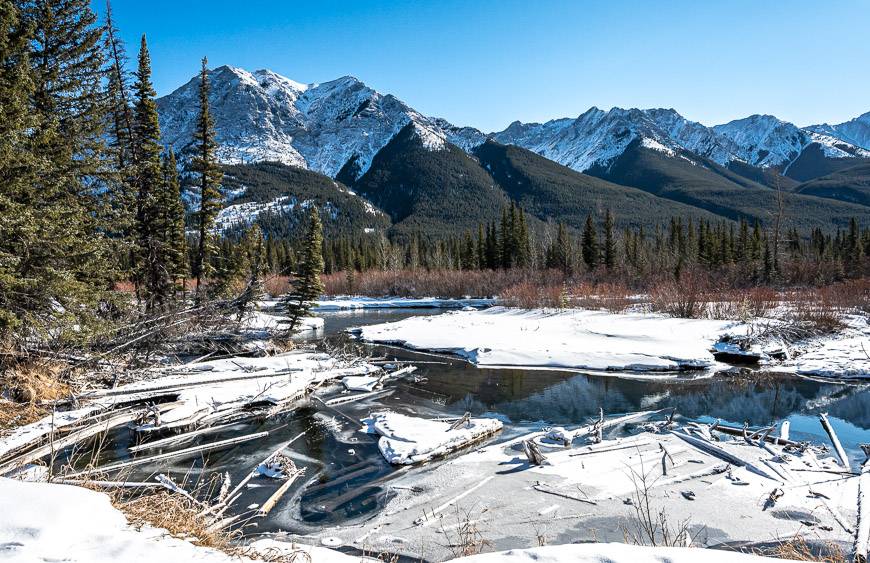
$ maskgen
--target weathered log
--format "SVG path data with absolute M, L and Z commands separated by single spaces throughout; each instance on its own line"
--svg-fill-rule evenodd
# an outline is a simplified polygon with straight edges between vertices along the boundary
M 76 443 L 105 432 L 115 427 L 134 421 L 141 413 L 139 412 L 127 412 L 78 431 L 72 432 L 61 438 L 52 440 L 47 444 L 19 455 L 0 465 L 0 475 L 56 452 Z
M 227 424 L 207 427 L 181 434 L 174 435 L 169 437 L 131 447 L 129 449 L 130 452 L 136 452 L 144 450 L 159 448 L 171 444 L 184 441 L 194 437 L 210 433 L 222 431 L 233 426 L 233 424 Z
M 161 454 L 88 469 L 70 474 L 65 477 L 69 478 L 73 478 L 96 473 L 115 471 L 121 469 L 143 465 L 154 462 L 179 457 L 211 451 L 246 442 L 262 438 L 269 435 L 269 431 L 264 431 L 256 433 L 202 445 L 192 447 L 181 450 Z
M 547 461 L 545 456 L 540 451 L 537 445 L 531 440 L 525 440 L 523 443 L 523 448 L 524 452 L 527 457 L 530 464 L 539 466 L 544 465 Z
M 705 440 L 680 432 L 671 432 L 685 441 L 708 454 L 719 458 L 731 464 L 744 467 L 757 474 L 774 481 L 780 481 L 780 479 L 773 477 L 767 472 L 757 466 L 746 461 Z
M 743 430 L 744 429 L 721 424 L 718 420 L 709 430 L 735 436 L 743 436 Z M 786 437 L 781 436 L 777 437 L 767 436 L 766 440 L 771 443 L 793 447 L 800 447 L 801 443 L 789 440 L 786 434 Z
M 839 459 L 840 463 L 844 468 L 849 469 L 850 467 L 848 458 L 836 434 L 827 417 L 827 413 L 820 413 L 819 417 L 822 427 L 824 428 L 830 439 L 834 448 L 836 454 Z
M 533 485 L 533 489 L 541 492 L 589 504 L 594 505 L 598 503 L 590 499 L 573 495 L 557 490 L 546 484 L 540 483 Z
M 257 515 L 266 516 L 274 507 L 286 493 L 298 477 L 304 473 L 305 469 L 297 469 L 293 465 L 293 470 L 282 485 L 278 488 L 260 508 Z
M 854 558 L 856 563 L 867 563 L 870 559 L 870 457 L 864 461 L 859 479 L 858 506 L 857 510 L 858 514 L 854 547 Z M 867 454 L 870 455 L 870 446 L 862 446 Z

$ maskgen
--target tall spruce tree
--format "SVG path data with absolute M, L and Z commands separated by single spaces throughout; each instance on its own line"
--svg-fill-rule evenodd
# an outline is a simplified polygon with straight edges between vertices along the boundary
M 614 268 L 616 260 L 616 245 L 614 237 L 614 220 L 611 212 L 608 208 L 606 212 L 604 226 L 604 246 L 603 250 L 605 267 L 609 271 Z
M 203 57 L 201 66 L 199 92 L 199 111 L 194 139 L 195 153 L 192 163 L 192 169 L 197 174 L 200 194 L 200 207 L 197 214 L 198 226 L 198 240 L 193 271 L 196 281 L 196 296 L 201 297 L 200 287 L 203 280 L 211 273 L 210 258 L 215 249 L 215 235 L 213 231 L 214 222 L 219 211 L 221 198 L 220 189 L 222 174 L 216 155 L 217 144 L 215 138 L 214 124 L 210 111 L 209 100 L 210 84 L 207 58 Z
M 313 301 L 317 299 L 322 293 L 324 288 L 320 276 L 324 268 L 324 262 L 322 254 L 322 246 L 323 242 L 322 225 L 316 206 L 312 205 L 310 209 L 308 221 L 308 229 L 302 250 L 302 254 L 290 291 L 282 298 L 281 307 L 289 318 L 288 325 L 288 334 L 292 334 L 298 326 L 300 320 L 307 315 Z
M 162 208 L 164 188 L 164 176 L 161 163 L 160 131 L 155 98 L 156 94 L 151 81 L 151 63 L 145 34 L 141 38 L 135 86 L 134 134 L 137 157 L 135 181 L 137 189 L 137 269 L 136 280 L 141 287 L 141 294 L 144 298 L 147 313 L 162 306 L 169 296 L 171 289 L 170 274 L 167 266 L 164 240 L 166 227 L 163 223 L 165 215 Z
M 187 274 L 187 254 L 185 232 L 185 210 L 181 195 L 180 183 L 178 175 L 176 158 L 173 150 L 169 148 L 163 159 L 162 167 L 163 177 L 162 195 L 160 204 L 162 219 L 163 234 L 162 239 L 166 269 L 172 282 L 183 281 Z
M 108 153 L 113 163 L 106 172 L 107 200 L 106 229 L 115 244 L 113 250 L 127 266 L 122 273 L 131 276 L 135 267 L 135 227 L 136 215 L 135 148 L 133 136 L 134 122 L 130 92 L 130 74 L 126 67 L 126 49 L 114 22 L 110 1 L 106 0 L 106 7 L 104 43 L 105 56 L 108 60 L 105 97 L 108 147 Z
M 12 0 L 0 0 L 0 341 L 45 307 L 51 295 L 38 295 L 39 286 L 22 274 L 29 268 L 29 249 L 42 243 L 40 235 L 40 215 L 34 205 L 37 201 L 45 206 L 34 187 L 37 158 L 32 152 L 28 133 L 35 125 L 35 117 L 30 110 L 29 103 L 33 90 L 28 52 L 31 29 L 23 21 Z
M 582 255 L 584 262 L 589 270 L 593 270 L 597 267 L 599 259 L 599 248 L 597 240 L 597 232 L 591 215 L 587 215 L 586 221 L 582 235 L 581 248 Z
M 96 304 L 109 284 L 111 273 L 106 263 L 105 243 L 98 219 L 99 191 L 104 155 L 101 93 L 103 69 L 99 26 L 87 0 L 44 0 L 29 2 L 3 2 L 0 14 L 0 59 L 0 226 L 0 323 L 3 327 L 26 326 L 32 336 L 44 328 L 58 328 L 66 319 L 77 325 L 77 337 L 85 336 L 90 321 L 96 320 Z

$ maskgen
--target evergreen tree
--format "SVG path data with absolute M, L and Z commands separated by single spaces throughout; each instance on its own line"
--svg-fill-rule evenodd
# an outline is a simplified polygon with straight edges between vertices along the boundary
M 604 265 L 608 271 L 612 270 L 615 265 L 616 257 L 616 250 L 613 230 L 614 228 L 614 224 L 613 217 L 609 209 L 606 211 L 604 227 L 605 231 L 604 254 Z
M 472 270 L 477 268 L 476 255 L 476 251 L 473 239 L 470 232 L 466 230 L 460 252 L 461 258 L 461 268 L 464 270 Z
M 483 232 L 483 223 L 478 223 L 477 228 L 477 265 L 478 269 L 483 269 L 487 267 L 486 252 L 486 238 Z
M 76 1 L 4 2 L 0 2 L 0 333 L 25 327 L 30 337 L 66 318 L 78 325 L 76 336 L 85 335 L 89 322 L 96 320 L 97 301 L 102 298 L 111 274 L 105 260 L 105 243 L 97 220 L 98 190 L 104 152 L 101 107 L 102 60 L 99 42 L 100 32 L 87 0 Z
M 130 75 L 126 67 L 126 57 L 125 46 L 114 23 L 110 1 L 107 0 L 104 49 L 108 60 L 106 87 L 108 152 L 115 164 L 106 171 L 107 195 L 106 229 L 113 240 L 115 254 L 121 256 L 120 260 L 129 265 L 121 271 L 128 276 L 133 275 L 135 260 L 136 185 L 135 178 L 135 161 L 133 130 L 134 119 L 130 102 Z
M 557 229 L 557 235 L 549 254 L 549 262 L 548 267 L 560 269 L 567 274 L 570 274 L 572 268 L 571 259 L 571 245 L 570 238 L 564 224 L 560 222 Z
M 24 322 L 43 311 L 51 297 L 50 293 L 40 295 L 40 287 L 22 274 L 30 269 L 27 249 L 43 243 L 40 236 L 40 215 L 33 203 L 44 205 L 49 202 L 38 201 L 39 194 L 34 187 L 37 158 L 31 151 L 28 133 L 35 125 L 35 117 L 30 111 L 29 102 L 33 89 L 28 56 L 29 34 L 32 30 L 25 25 L 12 0 L 0 0 L 0 340 Z
M 320 276 L 323 271 L 324 265 L 322 254 L 322 247 L 323 241 L 322 226 L 316 206 L 311 205 L 308 223 L 308 229 L 302 250 L 301 259 L 290 291 L 282 298 L 281 307 L 289 318 L 288 334 L 292 333 L 297 327 L 300 320 L 308 314 L 312 301 L 316 300 L 322 293 L 324 288 Z
M 236 300 L 238 312 L 238 320 L 242 319 L 244 315 L 264 293 L 263 280 L 267 270 L 267 254 L 265 240 L 261 228 L 255 223 L 246 230 L 240 242 L 240 260 L 239 269 L 246 276 L 244 292 Z
M 597 240 L 597 232 L 591 215 L 587 215 L 584 229 L 582 235 L 581 247 L 583 260 L 589 270 L 593 270 L 598 266 L 599 250 Z
M 142 35 L 135 86 L 136 103 L 135 108 L 134 138 L 138 157 L 136 169 L 137 203 L 137 227 L 138 257 L 137 261 L 138 271 L 136 279 L 141 286 L 147 312 L 161 306 L 170 294 L 171 285 L 164 247 L 166 227 L 163 223 L 164 213 L 161 206 L 164 189 L 164 176 L 160 159 L 160 131 L 155 98 L 156 94 L 151 81 L 151 63 L 145 35 Z
M 174 151 L 170 148 L 163 159 L 163 197 L 160 205 L 163 216 L 163 243 L 166 268 L 172 281 L 184 280 L 187 274 L 185 223 L 185 211 L 183 202 L 181 198 L 181 192 L 177 169 L 177 164 Z
M 219 188 L 222 178 L 222 173 L 215 154 L 217 148 L 213 120 L 211 116 L 208 97 L 210 89 L 207 64 L 207 59 L 203 57 L 200 75 L 199 98 L 199 111 L 196 131 L 194 136 L 195 156 L 192 162 L 192 168 L 199 176 L 198 181 L 200 192 L 200 208 L 197 215 L 198 223 L 198 243 L 193 272 L 196 279 L 196 294 L 199 299 L 201 282 L 211 273 L 209 257 L 214 250 L 215 236 L 212 230 L 220 206 L 221 196 Z

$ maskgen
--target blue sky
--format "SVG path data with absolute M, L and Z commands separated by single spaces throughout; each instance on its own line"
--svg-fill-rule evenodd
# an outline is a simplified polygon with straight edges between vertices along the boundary
M 351 74 L 383 93 L 392 93 L 421 112 L 488 131 L 500 130 L 514 120 L 537 121 L 578 115 L 593 105 L 600 107 L 673 107 L 688 118 L 710 125 L 756 113 L 769 113 L 800 125 L 841 122 L 870 110 L 870 0 L 730 0 L 519 1 L 511 0 L 367 1 L 179 0 L 113 0 L 112 9 L 133 60 L 141 33 L 147 33 L 153 61 L 155 87 L 162 96 L 184 83 L 198 70 L 200 58 L 206 54 L 212 67 L 228 64 L 253 70 L 265 67 L 300 82 L 321 82 Z M 94 0 L 94 7 L 102 14 L 105 0 Z

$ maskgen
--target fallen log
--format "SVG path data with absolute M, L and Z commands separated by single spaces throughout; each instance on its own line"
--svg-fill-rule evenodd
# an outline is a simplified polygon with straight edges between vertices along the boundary
M 162 447 L 171 444 L 184 441 L 195 437 L 214 432 L 218 432 L 234 426 L 233 424 L 212 426 L 189 432 L 172 436 L 165 438 L 131 447 L 128 449 L 132 453 L 149 449 L 153 449 Z
M 850 467 L 848 458 L 836 434 L 827 417 L 827 413 L 820 413 L 819 415 L 820 423 L 828 435 L 836 454 L 839 459 L 840 463 L 844 468 L 849 469 Z
M 557 496 L 564 498 L 581 502 L 593 505 L 597 505 L 597 502 L 590 499 L 572 495 L 552 488 L 552 487 L 546 484 L 539 483 L 534 485 L 533 484 L 533 489 L 541 492 Z
M 721 424 L 717 420 L 717 423 L 711 426 L 710 430 L 734 436 L 743 437 L 744 433 L 744 429 Z M 785 436 L 780 435 L 775 437 L 770 435 L 766 436 L 765 440 L 771 443 L 793 447 L 801 447 L 802 443 L 789 440 L 787 429 L 786 430 Z
M 745 467 L 749 470 L 763 477 L 779 482 L 780 480 L 755 465 L 732 454 L 720 447 L 696 437 L 680 432 L 671 431 L 678 437 L 708 454 L 721 459 L 736 466 Z
M 589 455 L 609 452 L 632 448 L 639 448 L 642 446 L 653 445 L 656 441 L 639 439 L 628 442 L 615 445 L 602 444 L 608 447 L 585 446 L 583 451 L 567 454 L 571 457 Z
M 278 488 L 260 508 L 258 511 L 258 515 L 262 517 L 268 515 L 268 514 L 286 493 L 290 487 L 300 475 L 304 474 L 305 470 L 303 469 L 296 469 L 294 465 L 293 471 L 287 478 L 283 484 Z
M 287 368 L 277 371 L 270 371 L 266 373 L 248 373 L 236 376 L 222 376 L 186 381 L 180 381 L 170 384 L 157 385 L 138 387 L 134 389 L 126 388 L 105 389 L 88 392 L 77 397 L 78 400 L 87 400 L 106 397 L 129 395 L 137 397 L 151 393 L 163 393 L 195 387 L 254 379 L 277 377 L 303 371 L 303 368 Z M 191 371 L 191 375 L 198 373 Z
M 73 485 L 83 487 L 91 486 L 95 487 L 108 489 L 113 488 L 160 488 L 164 487 L 161 483 L 153 482 L 109 481 L 103 480 L 88 480 L 66 479 L 55 479 L 50 482 L 57 484 Z
M 858 507 L 857 511 L 858 513 L 854 546 L 854 558 L 856 563 L 867 563 L 870 559 L 870 457 L 863 462 L 861 474 L 859 478 Z M 870 447 L 864 446 L 866 454 L 870 455 Z
M 287 447 L 307 433 L 303 431 L 290 440 L 283 443 L 273 451 L 259 464 L 252 469 L 226 496 L 226 501 L 209 508 L 205 513 L 215 512 L 215 517 L 219 516 L 225 512 L 240 495 L 239 493 L 250 480 L 257 475 L 259 466 L 267 463 Z
M 66 478 L 73 478 L 96 473 L 108 472 L 143 465 L 154 462 L 179 457 L 211 451 L 265 437 L 269 435 L 269 431 L 265 431 L 256 433 L 211 443 L 192 447 L 172 452 L 131 460 L 85 470 L 66 475 Z
M 0 465 L 0 476 L 14 469 L 32 462 L 84 440 L 135 420 L 142 413 L 138 412 L 128 412 L 106 420 L 81 430 L 72 432 L 61 438 L 52 440 L 47 444 L 19 455 Z

